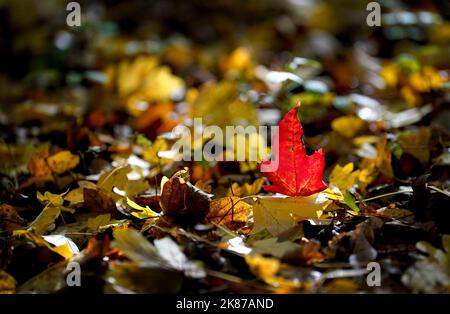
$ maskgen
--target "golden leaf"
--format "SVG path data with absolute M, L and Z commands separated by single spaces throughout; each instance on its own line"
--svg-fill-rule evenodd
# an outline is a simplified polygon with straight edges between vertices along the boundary
M 330 184 L 336 186 L 343 194 L 357 183 L 360 174 L 360 170 L 353 171 L 354 167 L 354 164 L 350 162 L 344 166 L 336 165 L 332 171 L 329 180 Z
M 166 158 L 162 158 L 158 156 L 158 152 L 165 151 L 170 149 L 170 147 L 166 139 L 162 138 L 157 138 L 153 143 L 150 148 L 146 148 L 143 152 L 143 159 L 149 162 L 154 166 L 155 165 L 164 165 L 168 164 L 173 161 L 171 160 Z
M 87 227 L 89 231 L 93 232 L 97 231 L 100 227 L 100 226 L 108 224 L 111 218 L 111 215 L 109 214 L 101 214 L 103 215 L 99 215 L 93 218 L 89 218 L 87 221 Z
M 143 207 L 138 204 L 127 197 L 127 204 L 131 207 L 138 211 L 134 211 L 130 214 L 140 219 L 156 218 L 160 216 L 159 214 L 153 211 L 147 206 Z
M 278 275 L 281 265 L 280 260 L 275 258 L 270 258 L 264 257 L 258 254 L 252 255 L 246 255 L 245 260 L 249 267 L 251 272 L 268 284 L 277 288 L 285 292 L 295 289 L 300 287 L 301 284 L 297 281 L 284 278 Z
M 210 82 L 205 83 L 200 89 L 199 93 L 194 102 L 190 103 L 189 112 L 192 117 L 202 118 L 205 125 L 216 125 L 225 128 L 226 126 L 239 125 L 259 125 L 257 115 L 254 107 L 251 103 L 245 102 L 239 99 L 239 93 L 237 83 L 233 81 L 222 81 L 221 83 L 217 84 Z
M 347 138 L 352 138 L 365 127 L 365 122 L 356 116 L 348 115 L 346 116 L 339 117 L 333 120 L 331 125 L 333 130 L 340 134 L 341 135 Z
M 219 61 L 219 65 L 221 69 L 226 75 L 230 77 L 234 77 L 240 74 L 245 74 L 246 71 L 250 71 L 253 67 L 253 64 L 249 50 L 243 47 L 239 47 L 234 50 L 227 56 L 223 56 Z
M 57 246 L 53 246 L 40 235 L 36 234 L 33 230 L 15 230 L 13 234 L 14 236 L 23 237 L 36 244 L 37 245 L 46 247 L 52 251 L 62 256 L 67 259 L 71 258 L 75 253 L 72 249 L 69 243 L 66 238 L 66 243 Z
M 0 294 L 14 294 L 16 290 L 17 281 L 10 275 L 6 272 L 4 270 L 0 269 Z
M 45 207 L 35 220 L 28 226 L 28 230 L 33 230 L 37 235 L 41 235 L 45 233 L 49 228 L 49 227 L 53 225 L 55 221 L 59 216 L 62 210 L 58 207 L 51 206 L 49 207 Z
M 59 207 L 57 206 L 62 206 L 64 201 L 63 196 L 66 193 L 60 194 L 54 194 L 47 191 L 44 194 L 44 195 L 38 191 L 37 194 L 37 199 L 42 203 L 45 205 Z
M 232 229 L 237 225 L 241 224 L 243 225 L 247 222 L 250 212 L 251 214 L 252 206 L 240 200 L 240 198 L 235 196 L 226 197 L 216 200 L 211 201 L 210 206 L 210 210 L 207 216 L 208 219 L 213 222 L 224 225 Z
M 47 158 L 47 162 L 49 167 L 54 173 L 59 174 L 60 174 L 72 169 L 77 166 L 81 158 L 77 155 L 72 154 L 70 151 L 66 150 L 59 152 Z
M 244 185 L 239 185 L 238 183 L 234 182 L 229 189 L 227 193 L 227 196 L 233 196 L 242 197 L 246 196 L 255 195 L 260 191 L 264 183 L 264 178 L 260 178 L 256 180 L 251 184 L 247 183 L 242 184 Z
M 272 235 L 276 235 L 296 225 L 296 221 L 300 219 L 316 219 L 320 217 L 324 209 L 331 201 L 326 197 L 326 193 L 319 193 L 306 197 L 279 197 L 277 196 L 261 197 L 256 198 L 255 204 L 253 205 L 254 219 L 253 234 L 265 229 L 267 229 Z

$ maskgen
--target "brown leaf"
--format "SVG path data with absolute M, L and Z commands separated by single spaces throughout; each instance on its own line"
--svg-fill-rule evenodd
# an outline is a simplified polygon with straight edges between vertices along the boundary
M 94 189 L 90 188 L 84 188 L 83 191 L 84 207 L 91 210 L 92 212 L 101 214 L 110 213 L 114 218 L 117 214 L 117 209 L 115 201 L 111 196 L 111 195 L 103 190 L 98 188 Z
M 237 225 L 238 226 L 245 225 L 251 212 L 252 206 L 240 200 L 240 198 L 235 196 L 226 197 L 216 200 L 211 201 L 210 206 L 210 211 L 207 216 L 207 219 L 215 223 L 224 225 L 231 229 L 235 229 Z
M 309 266 L 317 262 L 321 262 L 325 259 L 325 255 L 320 251 L 322 245 L 317 240 L 311 239 L 313 240 L 302 240 L 299 248 L 292 251 L 286 253 L 283 257 L 282 261 L 294 265 L 305 266 Z
M 28 165 L 28 169 L 32 177 L 36 180 L 40 182 L 45 182 L 53 180 L 53 176 L 52 171 L 45 160 L 49 156 L 48 149 L 44 149 L 33 155 Z
M 160 204 L 164 214 L 171 216 L 180 222 L 187 223 L 194 223 L 202 221 L 205 217 L 209 208 L 209 200 L 207 194 L 196 188 L 191 184 L 176 174 L 164 184 L 161 195 Z
M 17 212 L 15 208 L 10 205 L 6 204 L 1 204 L 0 207 L 0 229 L 3 229 L 7 231 L 13 231 L 19 229 L 21 229 L 25 227 L 27 223 Z

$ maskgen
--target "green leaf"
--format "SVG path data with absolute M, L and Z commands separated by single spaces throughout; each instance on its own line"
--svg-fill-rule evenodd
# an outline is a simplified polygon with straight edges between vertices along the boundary
M 358 213 L 360 210 L 358 206 L 357 206 L 354 198 L 349 191 L 346 191 L 345 195 L 344 193 L 344 200 L 345 204 L 351 208 L 354 211 Z

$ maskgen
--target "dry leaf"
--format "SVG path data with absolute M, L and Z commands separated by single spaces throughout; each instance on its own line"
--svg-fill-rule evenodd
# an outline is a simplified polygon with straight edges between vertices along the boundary
M 6 204 L 0 204 L 0 229 L 2 229 L 10 232 L 15 230 L 18 229 L 22 229 L 26 226 L 27 222 L 18 214 L 15 208 L 10 205 Z
M 238 226 L 243 226 L 247 222 L 250 212 L 251 214 L 252 206 L 240 200 L 240 198 L 235 196 L 230 197 L 226 197 L 216 200 L 210 201 L 210 210 L 207 216 L 208 220 L 218 224 L 222 224 L 231 229 L 234 229 Z
M 77 155 L 72 154 L 70 151 L 66 150 L 59 152 L 47 158 L 47 162 L 49 167 L 54 173 L 59 174 L 63 173 L 76 167 L 80 161 L 80 157 Z
M 327 199 L 325 193 L 318 193 L 307 197 L 279 197 L 275 196 L 267 197 L 257 197 L 254 206 L 253 204 L 254 220 L 254 224 L 252 233 L 256 233 L 262 230 L 267 229 L 272 235 L 276 235 L 296 225 L 296 221 L 300 219 L 307 219 L 311 218 L 316 219 L 320 216 L 323 210 L 331 201 Z
M 344 116 L 337 118 L 333 120 L 331 125 L 333 130 L 340 134 L 341 135 L 347 138 L 352 138 L 362 130 L 365 126 L 365 122 L 356 116 L 348 115 L 349 116 Z
M 5 270 L 0 269 L 0 294 L 14 294 L 16 290 L 17 281 L 10 275 L 4 271 Z

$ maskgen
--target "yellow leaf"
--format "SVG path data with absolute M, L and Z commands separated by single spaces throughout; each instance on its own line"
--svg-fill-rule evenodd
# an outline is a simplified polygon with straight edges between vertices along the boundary
M 89 231 L 94 232 L 98 230 L 100 226 L 108 224 L 111 218 L 111 215 L 109 214 L 101 214 L 103 215 L 99 215 L 94 218 L 89 218 L 87 221 L 87 227 Z
M 251 161 L 258 161 L 260 162 L 269 158 L 271 150 L 267 145 L 266 141 L 262 134 L 258 133 L 258 129 L 254 128 L 253 130 L 247 129 L 250 131 L 241 133 L 234 134 L 234 136 L 229 138 L 227 143 L 226 160 Z
M 234 226 L 241 224 L 245 224 L 252 209 L 252 206 L 240 200 L 240 198 L 235 196 L 230 197 L 226 197 L 216 200 L 211 201 L 210 206 L 210 210 L 207 216 L 207 219 L 218 224 L 221 224 L 233 229 Z
M 51 250 L 56 253 L 62 256 L 66 259 L 68 259 L 79 252 L 79 250 L 75 243 L 69 238 L 62 235 L 51 235 L 47 236 L 42 236 L 43 239 L 47 242 L 53 245 L 54 245 L 54 247 L 50 247 Z
M 360 170 L 353 171 L 354 167 L 353 163 L 350 162 L 344 166 L 336 165 L 333 170 L 330 176 L 329 180 L 330 184 L 336 186 L 343 194 L 352 187 L 356 184 L 360 174 Z
M 55 247 L 53 246 L 40 235 L 39 235 L 32 231 L 26 230 L 15 230 L 13 233 L 14 236 L 22 236 L 29 240 L 30 241 L 38 245 L 47 247 L 47 248 L 56 253 L 62 256 L 66 259 L 70 258 L 74 255 L 74 251 L 72 250 L 71 246 L 68 241 L 65 241 L 66 243 L 59 245 Z M 63 238 L 65 237 L 61 236 L 59 236 Z
M 221 83 L 217 84 L 210 82 L 205 83 L 199 90 L 199 95 L 196 97 L 194 102 L 190 104 L 189 111 L 192 118 L 202 118 L 205 125 L 216 125 L 225 129 L 226 126 L 241 125 L 259 125 L 255 108 L 251 103 L 240 100 L 238 87 L 236 82 L 232 81 L 222 81 Z
M 267 258 L 258 254 L 256 255 L 245 255 L 245 259 L 250 268 L 251 271 L 262 279 L 264 280 L 273 278 L 276 275 L 280 268 L 280 263 L 279 259 L 273 258 Z
M 203 191 L 203 192 L 210 193 L 212 192 L 212 186 L 206 183 L 202 180 L 198 180 L 195 184 L 195 187 Z
M 169 100 L 173 98 L 174 96 L 179 95 L 183 92 L 184 88 L 184 81 L 180 78 L 172 74 L 170 68 L 166 66 L 159 66 L 161 67 L 154 68 L 147 76 L 143 85 L 142 91 L 145 97 L 145 100 L 160 102 Z
M 382 68 L 380 73 L 382 77 L 385 81 L 388 87 L 392 87 L 391 88 L 396 86 L 399 80 L 399 70 L 397 65 L 395 64 L 388 64 Z
M 388 141 L 386 136 L 383 136 L 377 144 L 377 150 L 376 165 L 378 169 L 386 178 L 391 179 L 394 177 L 394 176 L 391 164 L 392 157 L 391 152 L 388 146 Z
M 127 197 L 127 204 L 131 207 L 138 211 L 131 212 L 131 216 L 132 215 L 140 219 L 156 218 L 160 216 L 159 214 L 153 211 L 147 206 L 143 207 L 133 201 Z
M 108 192 L 112 192 L 113 188 L 116 187 L 121 190 L 125 190 L 128 182 L 127 174 L 131 171 L 131 167 L 128 165 L 123 165 L 106 172 L 102 173 L 97 183 L 97 186 Z
M 5 270 L 0 269 L 0 294 L 14 294 L 16 290 L 17 281 L 10 275 L 4 271 Z
M 364 185 L 359 187 L 363 190 L 369 184 L 381 173 L 386 179 L 391 179 L 394 177 L 393 170 L 391 164 L 392 157 L 391 152 L 388 146 L 387 136 L 382 136 L 379 140 L 377 144 L 377 154 L 376 158 L 364 158 L 359 165 L 361 172 L 359 177 L 359 181 Z
M 360 131 L 365 127 L 365 122 L 356 116 L 348 115 L 349 116 L 345 116 L 339 117 L 333 120 L 331 125 L 333 130 L 340 134 L 341 135 L 347 138 L 352 138 Z
M 53 172 L 59 174 L 63 173 L 76 167 L 80 161 L 80 157 L 77 155 L 72 154 L 70 151 L 66 150 L 57 153 L 47 158 L 47 161 L 48 165 Z
M 260 178 L 256 180 L 251 184 L 247 183 L 242 184 L 244 185 L 239 185 L 238 183 L 234 182 L 229 189 L 227 193 L 227 196 L 233 196 L 242 197 L 246 196 L 255 195 L 260 191 L 264 183 L 264 178 Z
M 250 53 L 245 47 L 239 47 L 232 51 L 230 55 L 225 57 L 222 57 L 219 62 L 221 68 L 223 72 L 227 74 L 228 76 L 233 77 L 252 69 L 253 65 Z
M 155 57 L 151 56 L 138 56 L 135 60 L 131 61 L 126 60 L 121 62 L 118 66 L 117 77 L 117 84 L 120 96 L 124 96 L 139 90 L 145 77 L 158 65 L 158 61 Z
M 245 260 L 249 267 L 252 273 L 259 277 L 266 283 L 279 289 L 285 289 L 286 292 L 300 287 L 301 283 L 296 280 L 292 280 L 284 278 L 278 275 L 281 268 L 281 264 L 279 259 L 274 258 L 270 258 L 264 257 L 258 254 L 253 255 L 246 255 Z
M 64 200 L 66 200 L 70 202 L 71 203 L 78 203 L 83 202 L 83 189 L 85 189 L 81 187 L 73 190 L 72 190 L 64 196 Z
M 364 144 L 373 144 L 377 142 L 378 141 L 378 137 L 373 135 L 362 135 L 364 136 L 360 136 L 353 138 L 352 143 L 356 146 L 360 146 Z
M 173 161 L 171 160 L 166 158 L 162 158 L 158 156 L 158 152 L 165 151 L 170 149 L 170 147 L 166 139 L 162 138 L 157 138 L 151 146 L 152 147 L 146 148 L 143 152 L 143 159 L 151 163 L 153 166 L 158 165 L 164 165 L 168 164 Z
M 37 195 L 37 199 L 42 203 L 45 205 L 52 206 L 62 206 L 62 205 L 64 201 L 63 196 L 66 193 L 60 194 L 54 194 L 47 191 L 46 191 L 43 196 L 38 190 Z
M 52 252 L 53 251 L 64 257 L 65 259 L 69 259 L 70 258 L 74 255 L 70 248 L 69 244 L 65 244 L 52 248 Z
M 409 105 L 415 106 L 421 103 L 421 98 L 420 94 L 416 93 L 410 86 L 403 86 L 400 91 L 400 92 L 402 96 Z
M 45 233 L 48 229 L 49 227 L 53 225 L 56 219 L 60 215 L 61 211 L 59 207 L 55 207 L 51 206 L 52 207 L 45 207 L 39 215 L 28 227 L 29 231 L 33 230 L 37 235 L 41 235 Z
M 311 218 L 315 219 L 319 218 L 324 209 L 331 201 L 326 197 L 326 193 L 319 193 L 306 197 L 282 197 L 278 196 L 258 197 L 253 206 L 254 219 L 253 234 L 265 229 L 267 229 L 272 235 L 276 235 L 296 225 L 296 221 L 302 218 L 307 219 Z
M 324 289 L 327 293 L 338 294 L 348 294 L 355 293 L 359 288 L 358 284 L 356 284 L 353 280 L 345 278 L 337 278 L 325 285 Z

